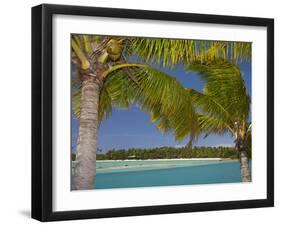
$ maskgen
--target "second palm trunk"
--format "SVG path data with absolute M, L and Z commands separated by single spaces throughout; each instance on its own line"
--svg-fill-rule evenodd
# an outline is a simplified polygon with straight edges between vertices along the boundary
M 240 164 L 241 172 L 242 182 L 251 182 L 251 178 L 250 171 L 249 162 L 247 154 L 247 151 L 245 150 L 241 150 L 239 151 L 240 159 Z

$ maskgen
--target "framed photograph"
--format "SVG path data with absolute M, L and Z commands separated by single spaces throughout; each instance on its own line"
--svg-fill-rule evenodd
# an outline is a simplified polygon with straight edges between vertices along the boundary
M 41 221 L 47 221 L 144 215 L 264 207 L 274 206 L 274 19 L 152 11 L 43 4 L 32 8 L 32 217 Z

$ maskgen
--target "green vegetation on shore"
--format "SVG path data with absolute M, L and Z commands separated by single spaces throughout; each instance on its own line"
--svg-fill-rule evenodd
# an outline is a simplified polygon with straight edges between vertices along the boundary
M 184 147 L 180 148 L 170 147 L 163 147 L 144 149 L 136 148 L 132 148 L 127 150 L 123 149 L 117 150 L 113 149 L 108 151 L 104 153 L 97 154 L 97 160 L 117 160 L 134 159 L 138 160 L 149 159 L 164 159 L 187 158 L 223 158 L 238 159 L 238 152 L 232 147 L 195 147 L 190 150 Z M 75 154 L 72 154 L 72 160 L 75 160 Z M 250 157 L 250 152 L 249 155 Z

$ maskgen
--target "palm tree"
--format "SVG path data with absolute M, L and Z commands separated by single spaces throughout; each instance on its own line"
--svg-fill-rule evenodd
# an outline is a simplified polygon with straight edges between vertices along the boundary
M 157 64 L 170 68 L 179 63 L 189 64 L 196 61 L 209 59 L 228 58 L 237 60 L 250 57 L 250 45 L 246 43 L 233 43 L 210 41 L 176 40 L 166 39 L 128 38 L 86 35 L 72 35 L 71 39 L 72 53 L 72 62 L 76 65 L 77 74 L 74 86 L 76 91 L 73 92 L 73 110 L 80 122 L 77 146 L 76 166 L 73 181 L 73 189 L 92 189 L 95 183 L 96 167 L 97 132 L 98 127 L 103 118 L 109 117 L 113 107 L 123 107 L 127 108 L 132 104 L 137 103 L 141 108 L 149 113 L 153 122 L 158 122 L 158 126 L 165 128 L 166 120 L 173 129 L 176 138 L 180 139 L 188 135 L 195 135 L 195 129 L 194 125 L 197 118 L 192 102 L 192 96 L 181 85 L 177 80 L 150 66 L 150 64 Z M 130 63 L 126 57 L 139 56 L 138 63 Z M 229 51 L 235 49 L 234 53 Z
M 197 119 L 193 125 L 194 130 L 190 137 L 189 146 L 201 134 L 205 134 L 205 137 L 211 134 L 222 134 L 229 133 L 233 138 L 235 143 L 235 147 L 240 158 L 241 173 L 242 181 L 245 182 L 251 182 L 251 177 L 249 167 L 248 153 L 250 152 L 251 138 L 251 124 L 249 120 L 250 106 L 250 98 L 246 90 L 243 78 L 239 69 L 238 66 L 231 62 L 223 59 L 202 62 L 194 62 L 188 66 L 188 69 L 199 74 L 198 75 L 205 81 L 205 84 L 202 92 L 199 92 L 193 89 L 187 88 L 186 92 L 191 96 L 193 105 L 197 115 Z M 164 126 L 160 127 L 162 131 L 166 132 L 173 130 L 173 126 L 169 124 L 169 120 L 165 119 Z M 186 125 L 187 133 L 191 130 Z
M 199 130 L 207 135 L 211 133 L 223 134 L 227 132 L 231 134 L 234 139 L 236 149 L 240 157 L 241 175 L 243 182 L 250 182 L 251 178 L 247 153 L 250 151 L 249 148 L 251 136 L 251 124 L 249 120 L 250 106 L 250 98 L 247 92 L 242 75 L 238 66 L 230 62 L 222 60 L 217 60 L 219 61 L 205 63 L 193 64 L 189 66 L 189 69 L 200 73 L 200 75 L 206 82 L 203 93 L 200 93 L 193 90 L 188 90 L 194 98 L 194 102 L 198 107 L 198 124 Z

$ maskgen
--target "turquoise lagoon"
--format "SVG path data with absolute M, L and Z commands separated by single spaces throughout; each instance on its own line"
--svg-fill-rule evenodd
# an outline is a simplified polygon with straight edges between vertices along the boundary
M 97 166 L 96 189 L 117 188 L 147 187 L 156 186 L 192 185 L 199 184 L 230 183 L 241 182 L 240 169 L 240 164 L 238 160 L 177 160 L 139 160 L 97 161 Z

